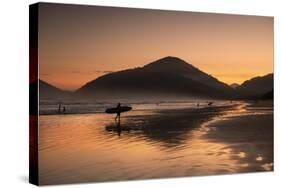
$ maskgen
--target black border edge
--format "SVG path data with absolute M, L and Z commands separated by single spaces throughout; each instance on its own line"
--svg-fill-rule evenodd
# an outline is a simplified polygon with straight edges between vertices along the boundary
M 38 154 L 38 79 L 38 28 L 39 4 L 37 3 L 35 4 L 29 5 L 29 183 L 36 185 L 39 185 Z

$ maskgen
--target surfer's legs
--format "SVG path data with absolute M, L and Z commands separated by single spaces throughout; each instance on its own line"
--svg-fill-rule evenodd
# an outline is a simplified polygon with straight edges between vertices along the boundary
M 120 114 L 117 114 L 115 118 L 115 122 L 116 121 L 118 120 L 120 123 Z
M 116 117 L 115 118 L 115 122 L 119 122 L 118 123 L 120 126 L 120 113 L 117 113 Z M 119 121 L 117 121 L 117 120 L 118 120 Z

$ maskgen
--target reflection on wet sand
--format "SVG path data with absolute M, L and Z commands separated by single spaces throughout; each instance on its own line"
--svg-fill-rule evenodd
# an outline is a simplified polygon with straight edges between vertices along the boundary
M 272 129 L 271 120 L 272 108 L 261 111 L 244 103 L 237 103 L 230 106 L 193 109 L 159 110 L 133 111 L 122 116 L 120 127 L 116 126 L 112 116 L 105 114 L 92 114 L 56 116 L 40 116 L 40 133 L 39 156 L 40 180 L 42 184 L 74 183 L 96 181 L 109 181 L 186 176 L 233 173 L 266 170 L 273 170 L 273 161 L 270 156 L 273 150 L 270 146 L 273 140 L 270 136 L 253 139 L 249 131 L 255 129 L 254 136 L 264 130 L 261 125 L 247 117 L 259 117 L 266 116 L 262 122 L 269 120 L 264 129 Z M 244 120 L 252 121 L 253 126 L 244 128 Z M 244 131 L 250 129 L 246 134 L 235 134 L 238 130 Z M 243 120 L 238 120 L 242 116 Z
M 172 147 L 182 143 L 186 140 L 191 131 L 199 128 L 202 123 L 210 121 L 213 117 L 222 115 L 226 113 L 226 110 L 232 109 L 235 106 L 230 106 L 226 107 L 213 107 L 198 109 L 192 109 L 170 110 L 163 110 L 154 112 L 154 114 L 149 116 L 145 113 L 141 114 L 140 113 L 133 115 L 128 116 L 123 119 L 121 123 L 120 130 L 115 122 L 110 122 L 106 125 L 105 130 L 111 132 L 126 131 L 130 131 L 131 136 L 138 136 L 146 137 L 146 140 L 150 140 L 153 142 L 157 141 L 167 147 Z

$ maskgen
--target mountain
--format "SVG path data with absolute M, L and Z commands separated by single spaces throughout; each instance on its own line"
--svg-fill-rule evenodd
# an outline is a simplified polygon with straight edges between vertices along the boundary
M 240 86 L 240 85 L 236 83 L 233 83 L 229 86 L 232 87 L 234 89 L 235 89 Z
M 264 76 L 258 76 L 246 81 L 238 87 L 237 88 L 238 93 L 240 97 L 260 97 L 266 95 L 270 96 L 270 92 L 274 93 L 273 92 L 273 75 L 272 73 Z
M 65 98 L 70 96 L 70 92 L 62 90 L 42 80 L 39 80 L 39 96 L 40 100 L 49 99 L 65 99 Z
M 75 92 L 76 96 L 80 97 L 103 98 L 122 98 L 126 99 L 128 98 L 169 97 L 200 97 L 223 98 L 230 98 L 234 93 L 233 88 L 211 76 L 203 72 L 197 68 L 176 57 L 169 56 L 148 64 L 143 67 L 125 70 L 104 75 L 86 84 Z
M 227 90 L 231 90 L 231 89 L 228 85 L 205 73 L 200 70 L 192 65 L 186 62 L 179 58 L 175 57 L 168 56 L 168 57 L 163 58 L 144 66 L 143 69 L 148 70 L 146 71 L 156 72 L 173 73 L 195 81 L 197 81 L 211 87 L 218 89 Z
M 274 93 L 272 89 L 271 91 L 270 91 L 266 93 L 261 97 L 264 99 L 271 99 L 271 101 L 274 97 Z

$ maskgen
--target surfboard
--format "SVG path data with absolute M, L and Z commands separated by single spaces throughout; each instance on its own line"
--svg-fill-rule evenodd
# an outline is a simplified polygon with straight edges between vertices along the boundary
M 120 114 L 121 113 L 126 112 L 132 110 L 132 107 L 125 106 L 121 106 L 119 109 Z M 118 109 L 116 108 L 108 108 L 108 110 L 107 108 L 105 112 L 109 114 L 113 114 L 118 113 Z

